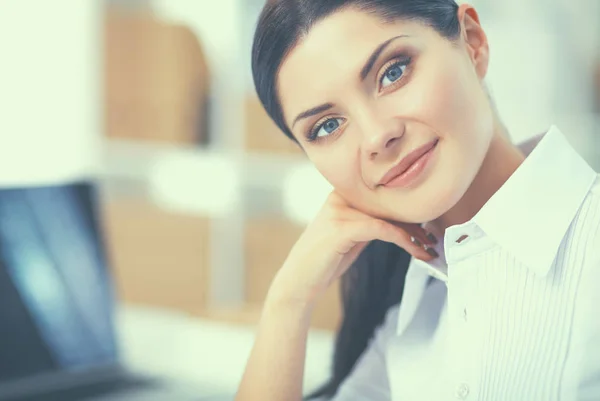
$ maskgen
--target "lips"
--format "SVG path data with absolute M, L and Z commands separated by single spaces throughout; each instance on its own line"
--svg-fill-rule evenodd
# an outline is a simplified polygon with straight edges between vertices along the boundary
M 378 183 L 378 185 L 385 185 L 408 170 L 410 167 L 424 155 L 435 147 L 440 139 L 436 139 L 415 149 L 409 153 L 404 157 L 385 174 Z

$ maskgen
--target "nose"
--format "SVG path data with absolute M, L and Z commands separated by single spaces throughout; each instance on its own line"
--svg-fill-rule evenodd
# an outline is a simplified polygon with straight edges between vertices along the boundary
M 406 127 L 401 119 L 394 118 L 385 121 L 381 121 L 373 119 L 369 124 L 365 124 L 363 129 L 364 137 L 364 144 L 363 146 L 364 156 L 371 160 L 383 159 L 385 160 L 397 157 L 397 149 L 401 139 L 404 135 Z

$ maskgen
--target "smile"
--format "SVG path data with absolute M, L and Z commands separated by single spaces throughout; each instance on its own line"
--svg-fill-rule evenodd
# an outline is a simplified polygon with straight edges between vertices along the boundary
M 378 185 L 390 188 L 410 187 L 421 175 L 427 166 L 433 155 L 439 141 L 439 138 L 438 138 L 414 150 L 407 155 L 398 163 L 388 171 L 384 177 L 380 181 Z

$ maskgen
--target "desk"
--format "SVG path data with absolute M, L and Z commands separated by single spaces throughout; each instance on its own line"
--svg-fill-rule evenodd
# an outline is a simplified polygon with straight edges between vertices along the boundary
M 240 381 L 253 344 L 256 327 L 251 325 L 239 325 L 216 322 L 166 310 L 126 305 L 118 307 L 116 323 L 124 363 L 136 371 L 179 381 L 183 381 L 214 394 L 234 394 Z M 333 334 L 326 331 L 312 330 L 308 338 L 304 385 L 305 391 L 310 391 L 324 382 L 328 378 L 333 348 Z

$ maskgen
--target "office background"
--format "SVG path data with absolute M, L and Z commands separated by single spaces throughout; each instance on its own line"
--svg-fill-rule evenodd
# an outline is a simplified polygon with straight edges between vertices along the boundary
M 32 187 L 84 179 L 95 180 L 100 188 L 103 222 L 119 307 L 118 327 L 127 360 L 161 374 L 187 378 L 232 390 L 241 374 L 268 285 L 293 244 L 330 189 L 305 160 L 299 149 L 280 134 L 265 114 L 254 93 L 250 70 L 250 49 L 254 25 L 264 0 L 95 0 L 73 1 L 0 0 L 0 187 Z M 490 42 L 491 58 L 488 83 L 500 113 L 516 143 L 557 124 L 591 165 L 600 171 L 600 3 L 596 0 L 475 1 Z M 314 316 L 306 378 L 307 387 L 318 383 L 327 373 L 332 333 L 341 317 L 336 286 L 324 297 Z

